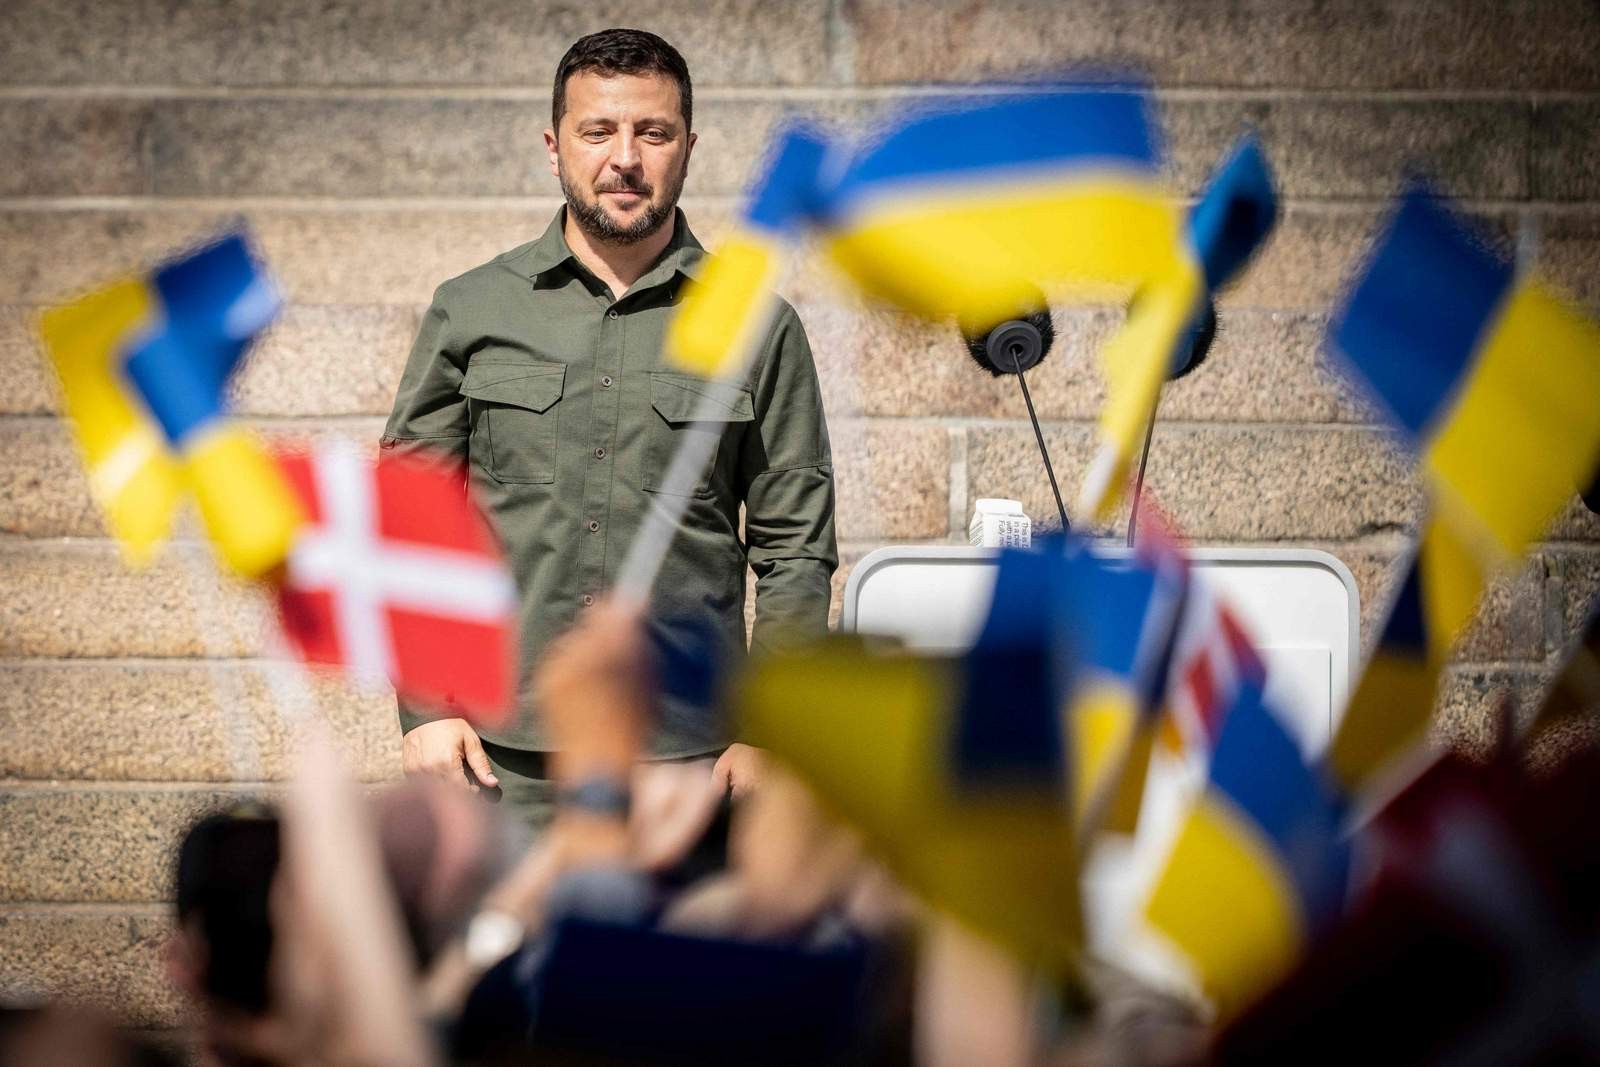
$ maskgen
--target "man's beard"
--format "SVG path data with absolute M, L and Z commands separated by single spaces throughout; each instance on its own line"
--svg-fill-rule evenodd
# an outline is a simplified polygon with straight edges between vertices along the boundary
M 645 239 L 656 233 L 673 215 L 684 184 L 686 167 L 670 182 L 659 200 L 654 199 L 654 189 L 647 184 L 612 184 L 596 191 L 594 201 L 585 201 L 569 183 L 563 166 L 558 175 L 569 213 L 583 231 L 597 241 L 618 245 L 632 244 Z M 602 192 L 623 190 L 638 193 L 648 199 L 646 211 L 631 223 L 622 226 L 606 212 L 598 200 Z

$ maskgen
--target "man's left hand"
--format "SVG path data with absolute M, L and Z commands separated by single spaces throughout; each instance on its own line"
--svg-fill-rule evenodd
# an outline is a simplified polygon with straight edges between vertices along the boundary
M 727 748 L 715 763 L 712 772 L 713 782 L 737 799 L 746 795 L 759 786 L 766 772 L 768 756 L 764 750 L 741 743 L 734 743 Z

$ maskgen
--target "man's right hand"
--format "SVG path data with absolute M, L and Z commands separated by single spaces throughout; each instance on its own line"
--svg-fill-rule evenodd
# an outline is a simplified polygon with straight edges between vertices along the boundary
M 415 727 L 403 737 L 403 770 L 408 775 L 430 775 L 450 783 L 464 786 L 475 792 L 483 788 L 495 788 L 499 783 L 478 736 L 466 720 L 458 718 L 431 721 Z

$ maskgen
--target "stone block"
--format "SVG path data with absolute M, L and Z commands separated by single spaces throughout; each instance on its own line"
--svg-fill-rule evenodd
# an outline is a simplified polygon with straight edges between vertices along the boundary
M 1300 428 L 1170 424 L 1156 429 L 1146 484 L 1149 493 L 1190 539 L 1246 541 L 1348 539 L 1414 522 L 1422 500 L 1407 467 L 1382 433 L 1364 428 Z M 1021 427 L 975 427 L 969 431 L 968 497 L 999 496 L 1020 499 L 1036 523 L 1056 513 L 1031 431 Z M 1093 448 L 1092 428 L 1077 425 L 1049 429 L 1046 434 L 1065 499 L 1074 500 Z
M 1159 110 L 1170 140 L 1175 187 L 1184 194 L 1197 193 L 1224 153 L 1246 129 L 1258 132 L 1274 168 L 1281 195 L 1291 198 L 1384 199 L 1394 194 L 1410 169 L 1423 169 L 1443 192 L 1458 196 L 1510 199 L 1526 196 L 1529 107 L 1521 102 L 1472 99 L 1400 99 L 1309 96 L 1247 97 L 1176 94 L 1162 97 Z
M 1546 653 L 1546 604 L 1545 595 L 1546 561 L 1536 556 L 1512 572 L 1492 581 L 1480 601 L 1475 615 L 1452 650 L 1452 658 L 1461 661 L 1541 661 Z
M 418 324 L 417 312 L 410 307 L 289 305 L 248 356 L 232 386 L 233 407 L 243 414 L 269 416 L 324 416 L 361 415 L 388 416 Z
M 827 409 L 832 416 L 859 414 L 898 416 L 954 415 L 987 418 L 1018 418 L 1026 409 L 1014 376 L 996 378 L 976 366 L 955 328 L 925 323 L 903 314 L 836 304 L 818 304 L 799 308 L 818 363 Z M 1208 360 L 1192 374 L 1164 388 L 1160 410 L 1163 418 L 1202 421 L 1344 422 L 1365 420 L 1367 412 L 1344 383 L 1326 367 L 1321 348 L 1326 322 L 1319 316 L 1225 307 L 1220 332 Z M 1035 408 L 1044 419 L 1093 419 L 1106 399 L 1098 355 L 1122 323 L 1116 309 L 1072 309 L 1054 312 L 1055 343 L 1045 361 L 1026 375 Z
M 1312 0 L 1205 0 L 1176 4 L 1153 0 L 1103 0 L 1065 5 L 1044 0 L 1001 0 L 979 6 L 952 0 L 856 0 L 845 8 L 855 39 L 857 79 L 865 83 L 969 80 L 1081 62 L 1093 66 L 1124 61 L 1166 85 L 1386 89 L 1589 89 L 1600 88 L 1600 72 L 1592 59 L 1600 47 L 1600 14 L 1580 0 L 1530 5 L 1508 0 L 1482 3 L 1436 0 L 1400 5 L 1371 0 L 1331 5 Z
M 140 571 L 128 568 L 110 542 L 33 542 L 0 540 L 0 655 L 22 657 L 229 657 L 254 655 L 261 649 L 270 609 L 263 593 L 220 575 L 208 550 L 199 544 L 171 544 L 150 568 Z
M 840 540 L 897 539 L 942 539 L 948 530 L 950 447 L 945 427 L 906 421 L 868 420 L 838 420 L 830 425 L 837 491 L 837 534 Z
M 184 1011 L 179 995 L 167 980 L 161 962 L 161 947 L 169 929 L 169 921 L 161 908 L 39 908 L 22 906 L 0 908 L 0 997 L 10 1004 L 55 998 L 94 1006 L 135 1027 L 170 1027 L 182 1021 Z
M 0 42 L 0 81 L 11 84 L 410 86 L 511 85 L 547 90 L 561 55 L 579 36 L 611 26 L 646 24 L 681 49 L 697 86 L 799 84 L 828 80 L 829 4 L 817 0 L 773 5 L 753 0 L 671 0 L 651 5 L 647 15 L 614 0 L 575 5 L 529 5 L 512 0 L 488 0 L 470 5 L 422 4 L 397 0 L 331 5 L 313 0 L 246 0 L 174 6 L 155 0 L 119 2 L 20 0 L 8 7 L 8 34 Z
M 1467 665 L 1448 669 L 1443 674 L 1435 703 L 1430 735 L 1433 744 L 1476 759 L 1486 759 L 1492 752 L 1500 735 L 1502 702 L 1510 699 L 1516 717 L 1526 719 L 1542 699 L 1544 683 L 1538 672 Z
M 171 899 L 175 851 L 183 833 L 200 817 L 260 795 L 253 790 L 129 786 L 112 788 L 0 786 L 0 836 L 5 839 L 8 862 L 0 873 L 0 902 L 158 902 Z
M 543 135 L 551 117 L 547 97 L 305 97 L 294 95 L 278 98 L 174 98 L 156 102 L 151 135 L 154 192 L 171 196 L 290 196 L 313 197 L 468 196 L 559 197 L 561 188 L 550 171 Z M 699 101 L 693 118 L 698 139 L 685 189 L 695 195 L 736 195 L 743 191 L 777 121 L 793 110 L 825 120 L 849 119 L 861 110 L 854 102 L 804 101 L 789 104 L 770 96 Z
M 165 781 L 258 781 L 283 779 L 291 773 L 293 753 L 283 717 L 265 671 L 290 669 L 246 661 L 184 662 L 0 662 L 0 732 L 9 739 L 0 754 L 0 778 Z M 374 780 L 398 776 L 400 738 L 392 693 L 357 689 L 338 678 L 319 672 L 312 684 L 316 705 L 338 739 L 347 762 L 362 779 Z
M 37 334 L 35 322 L 37 313 L 35 309 L 12 305 L 0 305 L 0 415 L 39 414 L 55 411 L 59 406 L 52 374 Z
M 1526 224 L 1537 252 L 1537 267 L 1541 275 L 1561 290 L 1584 305 L 1592 316 L 1600 311 L 1600 213 L 1591 208 L 1575 206 L 1563 209 L 1531 212 Z
M 101 515 L 89 494 L 88 483 L 69 429 L 63 419 L 31 418 L 7 419 L 5 448 L 0 450 L 0 532 L 36 537 L 61 536 L 101 536 L 105 533 Z
M 14 161 L 0 172 L 0 197 L 33 197 L 138 195 L 150 192 L 151 176 L 147 163 L 147 145 L 152 112 L 149 102 L 102 97 L 20 97 L 0 100 L 0 156 Z
M 1588 509 L 1575 494 L 1568 505 L 1555 517 L 1546 535 L 1552 540 L 1564 540 L 1588 542 L 1600 542 L 1600 516 Z
M 1555 651 L 1568 650 L 1580 638 L 1585 628 L 1600 610 L 1600 549 L 1584 551 L 1570 550 L 1558 552 L 1547 551 L 1558 579 L 1559 597 L 1557 603 L 1561 625 L 1560 639 Z
M 1365 263 L 1385 217 L 1386 209 L 1378 206 L 1290 204 L 1273 234 L 1243 277 L 1221 299 L 1225 306 L 1294 309 L 1327 315 Z M 1482 230 L 1509 251 L 1518 221 L 1512 212 L 1474 209 L 1469 213 Z
M 1537 200 L 1600 200 L 1600 185 L 1596 133 L 1600 126 L 1600 101 L 1586 97 L 1577 99 L 1541 100 L 1535 105 L 1532 130 L 1531 195 Z
M 0 451 L 0 531 L 34 537 L 108 537 L 101 513 L 90 496 L 88 486 L 69 427 L 63 419 L 21 418 L 9 420 L 9 447 Z M 381 432 L 381 419 L 369 418 L 333 422 L 284 420 L 255 423 L 255 427 L 265 443 L 312 441 L 338 437 L 364 447 L 375 444 Z M 186 504 L 174 528 L 178 535 L 198 535 L 200 527 Z

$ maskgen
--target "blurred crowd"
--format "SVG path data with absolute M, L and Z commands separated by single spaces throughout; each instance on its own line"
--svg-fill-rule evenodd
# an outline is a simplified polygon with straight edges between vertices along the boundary
M 194 1049 L 150 1047 L 100 1017 L 60 1005 L 8 1010 L 0 1019 L 0 1063 L 137 1065 L 166 1063 L 384 1065 L 453 1063 L 1028 1064 L 1332 1061 L 1559 1062 L 1590 1060 L 1600 1049 L 1600 826 L 1589 817 L 1600 789 L 1600 754 L 1580 744 L 1554 766 L 1530 775 L 1509 743 L 1486 764 L 1443 758 L 1372 819 L 1360 901 L 1269 995 L 1222 1024 L 1194 1003 L 1089 958 L 1067 979 L 1048 980 L 914 899 L 777 764 L 738 796 L 713 782 L 709 761 L 640 763 L 655 686 L 644 626 L 629 610 L 602 602 L 549 650 L 534 678 L 542 715 L 559 746 L 553 769 L 560 799 L 551 825 L 535 839 L 462 781 L 420 777 L 365 792 L 348 777 L 320 724 L 305 724 L 300 772 L 280 801 L 208 815 L 189 829 L 177 857 L 175 922 L 164 962 L 190 1009 Z

